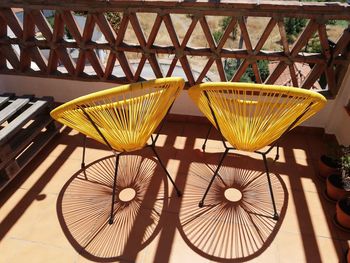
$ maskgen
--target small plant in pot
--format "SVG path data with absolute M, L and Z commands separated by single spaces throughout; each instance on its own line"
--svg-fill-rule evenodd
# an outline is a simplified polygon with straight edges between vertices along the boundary
M 326 186 L 327 196 L 332 199 L 336 201 L 348 194 L 350 194 L 350 148 L 349 146 L 347 147 L 342 147 L 342 151 L 343 153 L 341 157 L 339 159 L 339 171 L 338 173 L 334 173 L 328 176 L 327 179 Z
M 346 196 L 345 196 L 339 200 L 338 201 L 336 205 L 336 224 L 340 225 L 343 228 L 349 231 L 350 231 L 350 196 L 348 195 Z
M 326 179 L 329 175 L 333 174 L 338 173 L 340 167 L 339 163 L 340 153 L 340 149 L 338 145 L 336 144 L 329 144 L 328 147 L 328 153 L 321 156 L 319 160 L 319 173 L 320 177 Z

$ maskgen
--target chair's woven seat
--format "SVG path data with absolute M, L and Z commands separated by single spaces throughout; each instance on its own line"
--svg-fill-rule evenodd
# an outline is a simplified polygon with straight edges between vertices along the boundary
M 189 94 L 199 108 L 215 127 L 220 129 L 222 134 L 234 148 L 247 151 L 256 151 L 270 144 L 275 141 L 286 131 L 295 127 L 317 112 L 324 106 L 326 101 L 324 97 L 318 93 L 302 89 L 280 86 L 245 83 L 226 83 L 204 83 L 193 87 L 189 90 Z M 217 125 L 215 121 L 214 114 L 216 117 Z
M 61 122 L 100 142 L 105 144 L 104 140 L 93 126 L 86 115 L 87 113 L 114 150 L 121 152 L 127 152 L 142 149 L 165 115 L 183 86 L 183 80 L 180 78 L 168 78 L 125 85 L 110 89 L 90 94 L 71 101 L 57 108 L 51 112 L 51 116 Z

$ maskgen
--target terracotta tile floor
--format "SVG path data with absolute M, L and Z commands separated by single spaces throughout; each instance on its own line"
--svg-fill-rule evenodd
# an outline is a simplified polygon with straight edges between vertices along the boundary
M 206 153 L 201 152 L 201 148 L 208 126 L 203 124 L 193 124 L 167 121 L 157 143 L 157 149 L 168 170 L 183 193 L 182 198 L 177 197 L 158 162 L 154 158 L 149 148 L 121 157 L 114 224 L 107 224 L 111 202 L 111 185 L 113 181 L 114 159 L 105 147 L 88 139 L 86 174 L 80 170 L 82 136 L 66 128 L 0 195 L 0 262 L 197 262 L 234 262 L 238 261 L 269 262 L 342 262 L 350 238 L 350 234 L 337 229 L 332 222 L 336 206 L 323 198 L 324 183 L 317 178 L 317 158 L 323 150 L 323 137 L 293 132 L 281 140 L 280 159 L 273 163 L 274 149 L 271 153 L 269 162 L 274 193 L 280 218 L 277 222 L 272 219 L 272 207 L 262 160 L 259 155 L 248 153 L 234 153 L 227 157 L 207 197 L 204 208 L 198 208 L 198 203 L 224 150 L 219 136 L 214 131 L 207 144 Z

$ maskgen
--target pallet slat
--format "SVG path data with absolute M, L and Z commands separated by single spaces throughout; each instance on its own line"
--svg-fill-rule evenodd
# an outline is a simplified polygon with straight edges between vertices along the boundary
M 29 99 L 25 98 L 18 98 L 13 102 L 2 110 L 0 112 L 0 125 L 2 124 L 10 118 L 18 111 L 24 107 L 29 101 Z M 1 138 L 0 140 L 1 142 Z
M 9 183 L 39 152 L 59 131 L 59 127 L 50 116 L 49 113 L 53 106 L 53 102 L 52 98 L 48 98 L 38 99 L 33 97 L 23 98 L 14 97 L 14 95 L 5 94 L 0 96 L 0 105 L 6 105 L 0 111 L 0 123 L 1 127 L 0 134 L 0 191 L 6 187 Z

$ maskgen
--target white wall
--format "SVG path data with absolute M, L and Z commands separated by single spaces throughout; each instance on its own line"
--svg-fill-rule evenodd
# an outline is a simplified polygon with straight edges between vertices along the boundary
M 335 134 L 339 143 L 345 145 L 350 145 L 350 117 L 346 111 L 344 107 L 350 99 L 350 67 L 349 67 L 340 89 L 336 99 L 331 110 L 329 117 L 327 120 L 325 128 L 326 132 L 331 134 Z
M 96 91 L 106 89 L 117 85 L 111 83 L 91 82 L 86 82 L 44 78 L 38 78 L 17 76 L 5 75 L 0 75 L 0 94 L 6 92 L 12 92 L 18 95 L 29 94 L 34 94 L 38 97 L 43 96 L 53 96 L 57 102 L 64 102 L 83 95 Z M 350 97 L 350 68 L 343 82 L 336 100 L 329 100 L 325 108 L 301 125 L 305 126 L 325 128 L 326 132 L 331 134 L 335 134 L 339 142 L 346 145 L 350 145 L 350 118 L 347 114 L 344 108 Z M 183 91 L 179 98 L 176 101 L 172 109 L 171 113 L 198 116 L 202 115 L 187 95 L 187 91 Z

